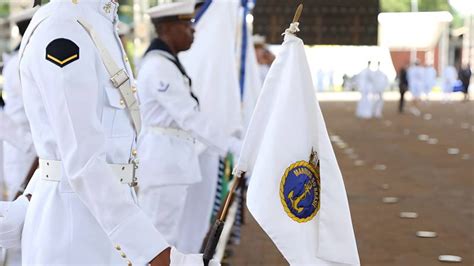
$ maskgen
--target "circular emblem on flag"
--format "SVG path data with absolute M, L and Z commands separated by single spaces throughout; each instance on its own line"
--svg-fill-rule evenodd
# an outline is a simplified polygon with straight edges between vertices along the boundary
M 282 178 L 280 186 L 280 199 L 285 211 L 291 219 L 300 223 L 311 221 L 320 209 L 320 184 L 319 165 L 317 166 L 305 161 L 298 161 L 298 162 L 291 164 L 286 170 Z

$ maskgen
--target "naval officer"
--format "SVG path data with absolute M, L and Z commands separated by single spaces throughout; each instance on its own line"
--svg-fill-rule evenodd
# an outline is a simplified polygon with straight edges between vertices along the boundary
M 5 195 L 7 200 L 13 200 L 17 195 L 23 191 L 27 182 L 29 172 L 32 167 L 36 167 L 36 153 L 33 144 L 28 120 L 25 113 L 24 109 L 22 93 L 18 68 L 19 68 L 19 43 L 17 47 L 9 56 L 9 59 L 5 63 L 3 70 L 4 83 L 3 90 L 5 97 L 5 102 L 4 113 L 11 121 L 9 131 L 13 131 L 22 136 L 14 141 L 21 142 L 21 147 L 10 142 L 5 142 L 3 148 L 3 162 L 4 180 L 6 187 Z M 23 36 L 32 18 L 38 7 L 33 7 L 14 13 L 9 17 L 10 21 L 16 25 L 20 36 Z M 19 247 L 7 250 L 4 265 L 21 265 L 21 255 Z
M 157 228 L 162 232 L 169 243 L 180 248 L 179 228 L 186 226 L 194 221 L 182 219 L 186 201 L 187 191 L 190 185 L 200 182 L 202 178 L 198 160 L 199 146 L 202 143 L 224 156 L 228 151 L 237 152 L 240 146 L 240 141 L 232 136 L 226 136 L 199 112 L 199 100 L 193 92 L 192 87 L 192 82 L 178 58 L 178 53 L 189 49 L 193 41 L 194 31 L 192 19 L 195 8 L 195 1 L 183 1 L 171 3 L 162 4 L 152 8 L 148 12 L 155 27 L 158 38 L 154 39 L 146 53 L 139 69 L 138 80 L 143 122 L 143 134 L 139 140 L 140 168 L 140 176 L 141 180 L 139 198 L 140 205 L 153 220 Z
M 16 126 L 13 130 L 18 132 L 25 138 L 17 140 L 25 143 L 26 148 L 20 149 L 8 143 L 4 143 L 4 163 L 5 181 L 8 191 L 8 200 L 13 200 L 18 191 L 22 190 L 21 186 L 32 165 L 35 160 L 36 156 L 31 137 L 29 123 L 24 110 L 23 99 L 18 68 L 19 68 L 19 45 L 11 54 L 3 69 L 5 102 L 4 113 Z M 20 35 L 23 36 L 30 21 L 38 7 L 30 8 L 11 15 L 10 20 L 17 25 Z
M 41 165 L 24 193 L 30 200 L 26 214 L 21 242 L 23 265 L 147 265 L 169 265 L 170 248 L 161 234 L 136 203 L 134 187 L 138 181 L 135 175 L 137 165 L 135 143 L 140 127 L 138 103 L 134 95 L 135 87 L 130 68 L 116 31 L 118 3 L 113 0 L 53 0 L 37 11 L 23 39 L 20 50 L 20 75 L 26 113 L 30 122 L 33 139 Z M 0 223 L 0 233 L 6 231 L 7 225 Z

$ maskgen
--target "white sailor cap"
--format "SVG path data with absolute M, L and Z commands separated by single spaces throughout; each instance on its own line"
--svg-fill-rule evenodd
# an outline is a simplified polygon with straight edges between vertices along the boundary
M 39 9 L 39 6 L 36 6 L 36 7 L 25 9 L 21 11 L 11 14 L 9 18 L 7 19 L 11 22 L 16 24 L 21 22 L 31 20 L 36 11 Z
M 266 40 L 265 36 L 259 35 L 257 34 L 253 36 L 253 41 L 254 45 L 259 45 L 264 46 L 266 44 Z
M 168 3 L 163 3 L 151 8 L 147 12 L 148 14 L 154 22 L 172 21 L 183 20 L 191 20 L 194 16 L 196 1 L 194 0 L 187 0 L 183 1 Z
M 121 36 L 126 35 L 130 33 L 132 29 L 132 27 L 125 23 L 121 21 L 119 21 L 118 24 L 117 29 L 118 27 L 118 32 L 119 36 Z

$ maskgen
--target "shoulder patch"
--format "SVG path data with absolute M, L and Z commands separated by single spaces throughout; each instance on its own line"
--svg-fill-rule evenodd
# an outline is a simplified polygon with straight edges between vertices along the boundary
M 79 59 L 79 47 L 72 41 L 64 38 L 60 38 L 54 40 L 47 45 L 46 50 L 46 60 L 47 60 L 62 68 L 75 61 Z

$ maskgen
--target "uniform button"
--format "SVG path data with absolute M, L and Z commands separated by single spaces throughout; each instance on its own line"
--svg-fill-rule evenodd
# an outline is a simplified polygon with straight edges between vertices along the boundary
M 122 98 L 120 101 L 120 105 L 124 106 L 125 104 L 125 102 Z
M 115 248 L 117 250 L 121 250 L 121 249 L 120 245 L 116 245 Z
M 137 88 L 134 86 L 132 86 L 132 92 L 135 93 L 137 92 Z
M 126 258 L 127 257 L 125 253 L 123 252 L 120 253 L 120 254 L 122 258 Z
M 137 155 L 137 150 L 135 149 L 132 150 L 132 155 L 135 156 Z
M 128 266 L 132 266 L 132 262 L 129 260 L 128 259 L 127 264 Z
M 125 56 L 124 59 L 128 64 L 129 60 L 127 56 Z

